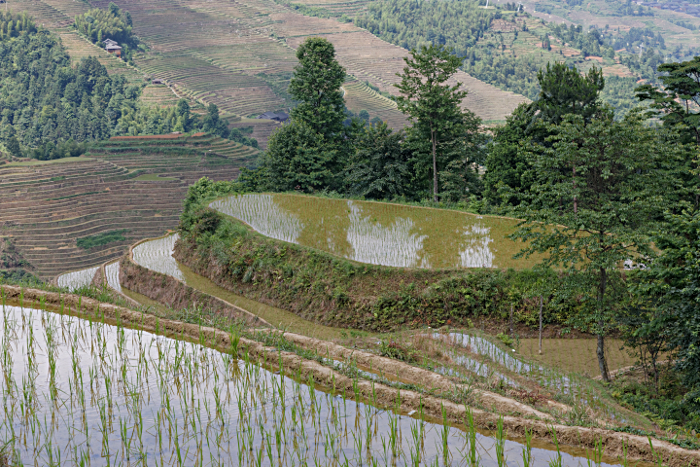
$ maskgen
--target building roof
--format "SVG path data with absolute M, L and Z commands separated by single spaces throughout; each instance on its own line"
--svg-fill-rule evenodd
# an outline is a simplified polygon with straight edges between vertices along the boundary
M 115 45 L 119 44 L 117 42 L 110 39 L 106 39 L 106 40 L 102 42 L 107 45 Z
M 108 44 L 105 48 L 107 51 L 114 50 L 121 50 L 122 48 L 120 46 L 112 44 Z
M 265 119 L 274 120 L 278 121 L 283 122 L 289 119 L 289 115 L 284 112 L 266 112 L 257 117 L 259 119 Z

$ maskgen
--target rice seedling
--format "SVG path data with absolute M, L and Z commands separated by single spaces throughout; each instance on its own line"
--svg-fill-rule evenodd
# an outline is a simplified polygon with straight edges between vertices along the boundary
M 347 403 L 348 394 L 321 387 L 311 378 L 304 378 L 297 368 L 263 367 L 232 339 L 231 355 L 204 346 L 106 323 L 102 313 L 89 320 L 40 310 L 5 305 L 0 315 L 2 420 L 0 424 L 0 446 L 6 445 L 9 458 L 40 465 L 245 465 L 274 466 L 328 465 L 369 466 L 465 465 L 476 467 L 489 453 L 500 452 L 499 459 L 505 459 L 505 451 L 524 449 L 520 444 L 506 440 L 502 429 L 495 439 L 477 433 L 472 416 L 467 416 L 465 435 L 447 423 L 449 418 L 444 410 L 442 423 L 425 422 L 422 404 L 415 418 L 405 416 L 396 410 L 401 404 L 400 394 L 392 408 L 380 409 L 376 391 L 367 403 L 362 401 L 356 383 L 355 403 Z M 552 457 L 549 451 L 529 448 L 534 463 Z M 559 453 L 560 465 L 574 465 L 583 460 Z M 466 457 L 454 440 L 466 439 Z M 238 331 L 231 328 L 231 337 L 238 336 Z

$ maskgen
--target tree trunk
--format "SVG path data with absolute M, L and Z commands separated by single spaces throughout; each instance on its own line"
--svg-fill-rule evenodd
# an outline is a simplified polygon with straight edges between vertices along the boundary
M 539 317 L 539 354 L 542 355 L 542 341 L 543 321 L 543 298 L 544 297 L 540 296 Z
M 437 168 L 436 145 L 436 138 L 435 131 L 431 130 L 432 155 L 433 159 L 433 178 L 434 202 L 438 203 L 438 175 Z
M 604 325 L 604 321 L 602 316 L 607 282 L 607 276 L 604 268 L 599 268 L 599 276 L 598 305 L 597 303 L 599 316 L 598 327 L 599 325 L 597 340 L 597 347 L 596 351 L 600 370 L 602 379 L 605 382 L 610 382 L 608 367 L 605 355 L 604 344 L 604 333 L 603 329 Z
M 573 186 L 574 192 L 573 203 L 574 214 L 577 214 L 578 201 L 575 193 L 576 187 L 576 169 L 575 167 L 572 169 L 573 173 Z

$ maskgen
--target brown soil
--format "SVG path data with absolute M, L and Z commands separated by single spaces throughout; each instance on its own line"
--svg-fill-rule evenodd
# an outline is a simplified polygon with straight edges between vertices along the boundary
M 122 285 L 128 289 L 176 309 L 192 307 L 196 308 L 201 307 L 206 310 L 210 310 L 230 318 L 241 320 L 250 325 L 257 326 L 271 326 L 266 321 L 243 309 L 215 297 L 203 294 L 195 289 L 186 285 L 172 277 L 149 270 L 132 262 L 129 258 L 125 257 L 120 262 L 119 280 Z
M 525 430 L 530 431 L 535 439 L 551 441 L 552 432 L 556 432 L 559 443 L 586 448 L 593 448 L 601 441 L 608 455 L 621 456 L 626 447 L 628 460 L 656 461 L 654 453 L 662 458 L 664 464 L 671 467 L 700 466 L 700 452 L 684 449 L 664 441 L 653 440 L 653 452 L 646 437 L 595 428 L 590 428 L 560 425 L 545 421 L 504 415 L 502 423 L 510 436 L 525 436 Z M 161 320 L 154 316 L 83 298 L 80 302 L 80 297 L 10 286 L 1 286 L 5 299 L 18 300 L 23 292 L 24 300 L 39 302 L 42 296 L 48 305 L 63 305 L 76 315 L 115 321 L 151 332 L 163 333 L 170 336 L 197 340 L 223 351 L 230 347 L 230 335 L 220 330 L 169 320 Z M 358 382 L 316 362 L 306 360 L 292 353 L 279 351 L 255 341 L 242 338 L 239 344 L 239 352 L 248 352 L 252 360 L 277 367 L 281 365 L 288 376 L 294 377 L 300 374 L 305 379 L 312 378 L 315 382 L 351 397 L 356 389 L 364 400 L 376 399 L 378 404 L 388 407 L 395 406 L 399 397 L 399 390 L 384 385 L 362 381 Z M 441 418 L 444 407 L 449 423 L 464 424 L 468 408 L 439 398 L 404 390 L 400 392 L 401 404 L 399 410 L 403 412 L 422 408 L 427 417 Z M 478 427 L 493 429 L 500 415 L 477 409 L 471 409 Z

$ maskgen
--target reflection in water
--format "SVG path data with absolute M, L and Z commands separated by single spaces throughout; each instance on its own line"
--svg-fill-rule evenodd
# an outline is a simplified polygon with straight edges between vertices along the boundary
M 464 232 L 465 240 L 465 246 L 459 253 L 459 267 L 468 268 L 475 268 L 479 267 L 488 268 L 494 267 L 493 263 L 495 256 L 488 245 L 494 241 L 489 235 L 491 229 L 480 224 L 467 227 Z
M 94 276 L 98 269 L 98 267 L 93 267 L 91 268 L 85 269 L 60 275 L 56 280 L 59 287 L 66 287 L 70 290 L 75 290 L 82 287 L 90 285 Z
M 122 293 L 121 285 L 119 279 L 119 273 L 120 269 L 119 265 L 119 261 L 115 261 L 105 267 L 105 272 L 107 280 L 108 285 L 113 289 L 120 293 Z
M 424 262 L 417 264 L 420 252 L 423 248 L 423 242 L 428 236 L 410 232 L 416 227 L 411 219 L 397 217 L 390 226 L 386 227 L 372 220 L 370 215 L 363 215 L 362 208 L 352 201 L 348 201 L 350 225 L 347 231 L 347 239 L 352 247 L 352 253 L 347 257 L 355 261 L 379 265 L 399 267 L 421 267 L 426 268 L 431 267 Z
M 114 465 L 260 466 L 273 467 L 309 466 L 438 465 L 467 465 L 459 459 L 473 445 L 483 467 L 497 467 L 496 439 L 477 433 L 472 445 L 463 431 L 397 413 L 347 399 L 345 394 L 333 394 L 202 346 L 145 332 L 38 310 L 5 306 L 0 311 L 0 344 L 5 351 L 0 363 L 0 390 L 4 399 L 4 416 L 0 424 L 0 443 L 23 465 L 90 465 L 94 467 Z M 523 445 L 515 441 L 503 440 L 503 453 L 510 467 L 522 466 Z M 533 447 L 531 467 L 546 467 L 556 455 L 551 451 Z M 562 453 L 561 466 L 586 465 L 586 459 Z
M 295 243 L 304 226 L 297 217 L 286 212 L 275 203 L 271 195 L 255 194 L 256 195 L 234 196 L 214 202 L 210 206 L 219 211 L 243 221 L 262 234 L 279 240 Z
M 496 267 L 496 251 L 493 237 L 503 237 L 503 230 L 511 228 L 515 221 L 477 216 L 454 211 L 419 208 L 383 203 L 325 199 L 296 195 L 249 194 L 232 196 L 211 203 L 211 207 L 246 223 L 261 234 L 277 239 L 327 251 L 354 261 L 385 266 L 428 268 L 459 268 Z M 508 267 L 512 251 L 504 249 L 497 261 L 499 266 Z
M 184 277 L 178 266 L 176 261 L 172 256 L 175 244 L 180 235 L 175 234 L 163 238 L 149 241 L 140 244 L 133 249 L 133 258 L 136 263 L 144 267 L 160 273 L 168 275 L 184 282 Z

